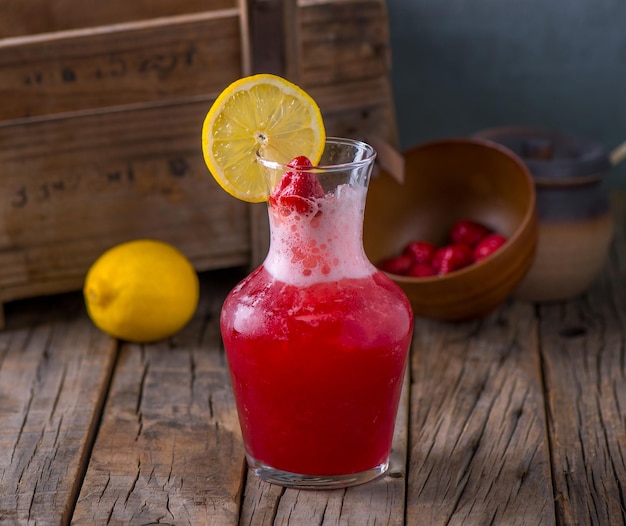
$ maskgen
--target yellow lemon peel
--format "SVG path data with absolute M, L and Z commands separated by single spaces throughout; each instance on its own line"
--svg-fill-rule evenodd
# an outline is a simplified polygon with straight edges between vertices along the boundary
M 97 327 L 114 337 L 134 342 L 144 343 L 164 339 L 176 333 L 186 325 L 195 313 L 199 298 L 199 285 L 197 273 L 187 258 L 177 248 L 157 240 L 141 239 L 123 243 L 106 251 L 91 265 L 84 282 L 83 293 L 88 315 Z

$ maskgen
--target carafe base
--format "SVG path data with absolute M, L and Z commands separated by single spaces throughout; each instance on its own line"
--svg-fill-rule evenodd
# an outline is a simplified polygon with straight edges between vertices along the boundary
M 383 463 L 368 470 L 354 473 L 335 475 L 311 475 L 294 473 L 273 468 L 258 461 L 250 456 L 246 456 L 250 470 L 261 479 L 267 482 L 289 488 L 306 489 L 338 489 L 363 484 L 379 477 L 387 471 L 389 464 L 388 460 Z

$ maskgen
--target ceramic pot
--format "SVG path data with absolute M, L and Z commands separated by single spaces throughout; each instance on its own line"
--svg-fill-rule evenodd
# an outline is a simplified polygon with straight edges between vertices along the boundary
M 475 135 L 498 143 L 510 149 L 524 161 L 532 174 L 536 189 L 537 209 L 539 220 L 539 235 L 536 255 L 533 265 L 515 293 L 518 298 L 535 302 L 544 302 L 565 300 L 578 296 L 587 290 L 604 266 L 613 232 L 613 219 L 611 214 L 608 188 L 604 177 L 616 162 L 602 145 L 581 137 L 555 131 L 520 127 L 505 127 L 479 131 Z

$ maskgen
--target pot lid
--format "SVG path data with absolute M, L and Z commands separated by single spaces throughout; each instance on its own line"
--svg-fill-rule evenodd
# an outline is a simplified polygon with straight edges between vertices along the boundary
M 585 138 L 557 131 L 515 126 L 486 129 L 476 132 L 473 136 L 496 142 L 510 149 L 522 159 L 529 169 L 536 180 L 552 180 L 575 179 L 600 178 L 612 167 L 608 151 L 600 144 Z

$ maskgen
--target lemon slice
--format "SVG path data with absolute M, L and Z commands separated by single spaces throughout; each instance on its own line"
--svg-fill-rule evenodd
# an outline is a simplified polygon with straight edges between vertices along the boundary
M 216 99 L 205 118 L 202 131 L 202 149 L 206 164 L 215 179 L 224 190 L 238 199 L 251 202 L 267 201 L 269 191 L 263 168 L 256 161 L 257 150 L 266 159 L 285 164 L 301 154 L 308 157 L 314 165 L 318 162 L 324 149 L 325 131 L 320 109 L 314 100 L 302 89 L 281 77 L 270 74 L 259 74 L 237 80 L 225 89 Z

